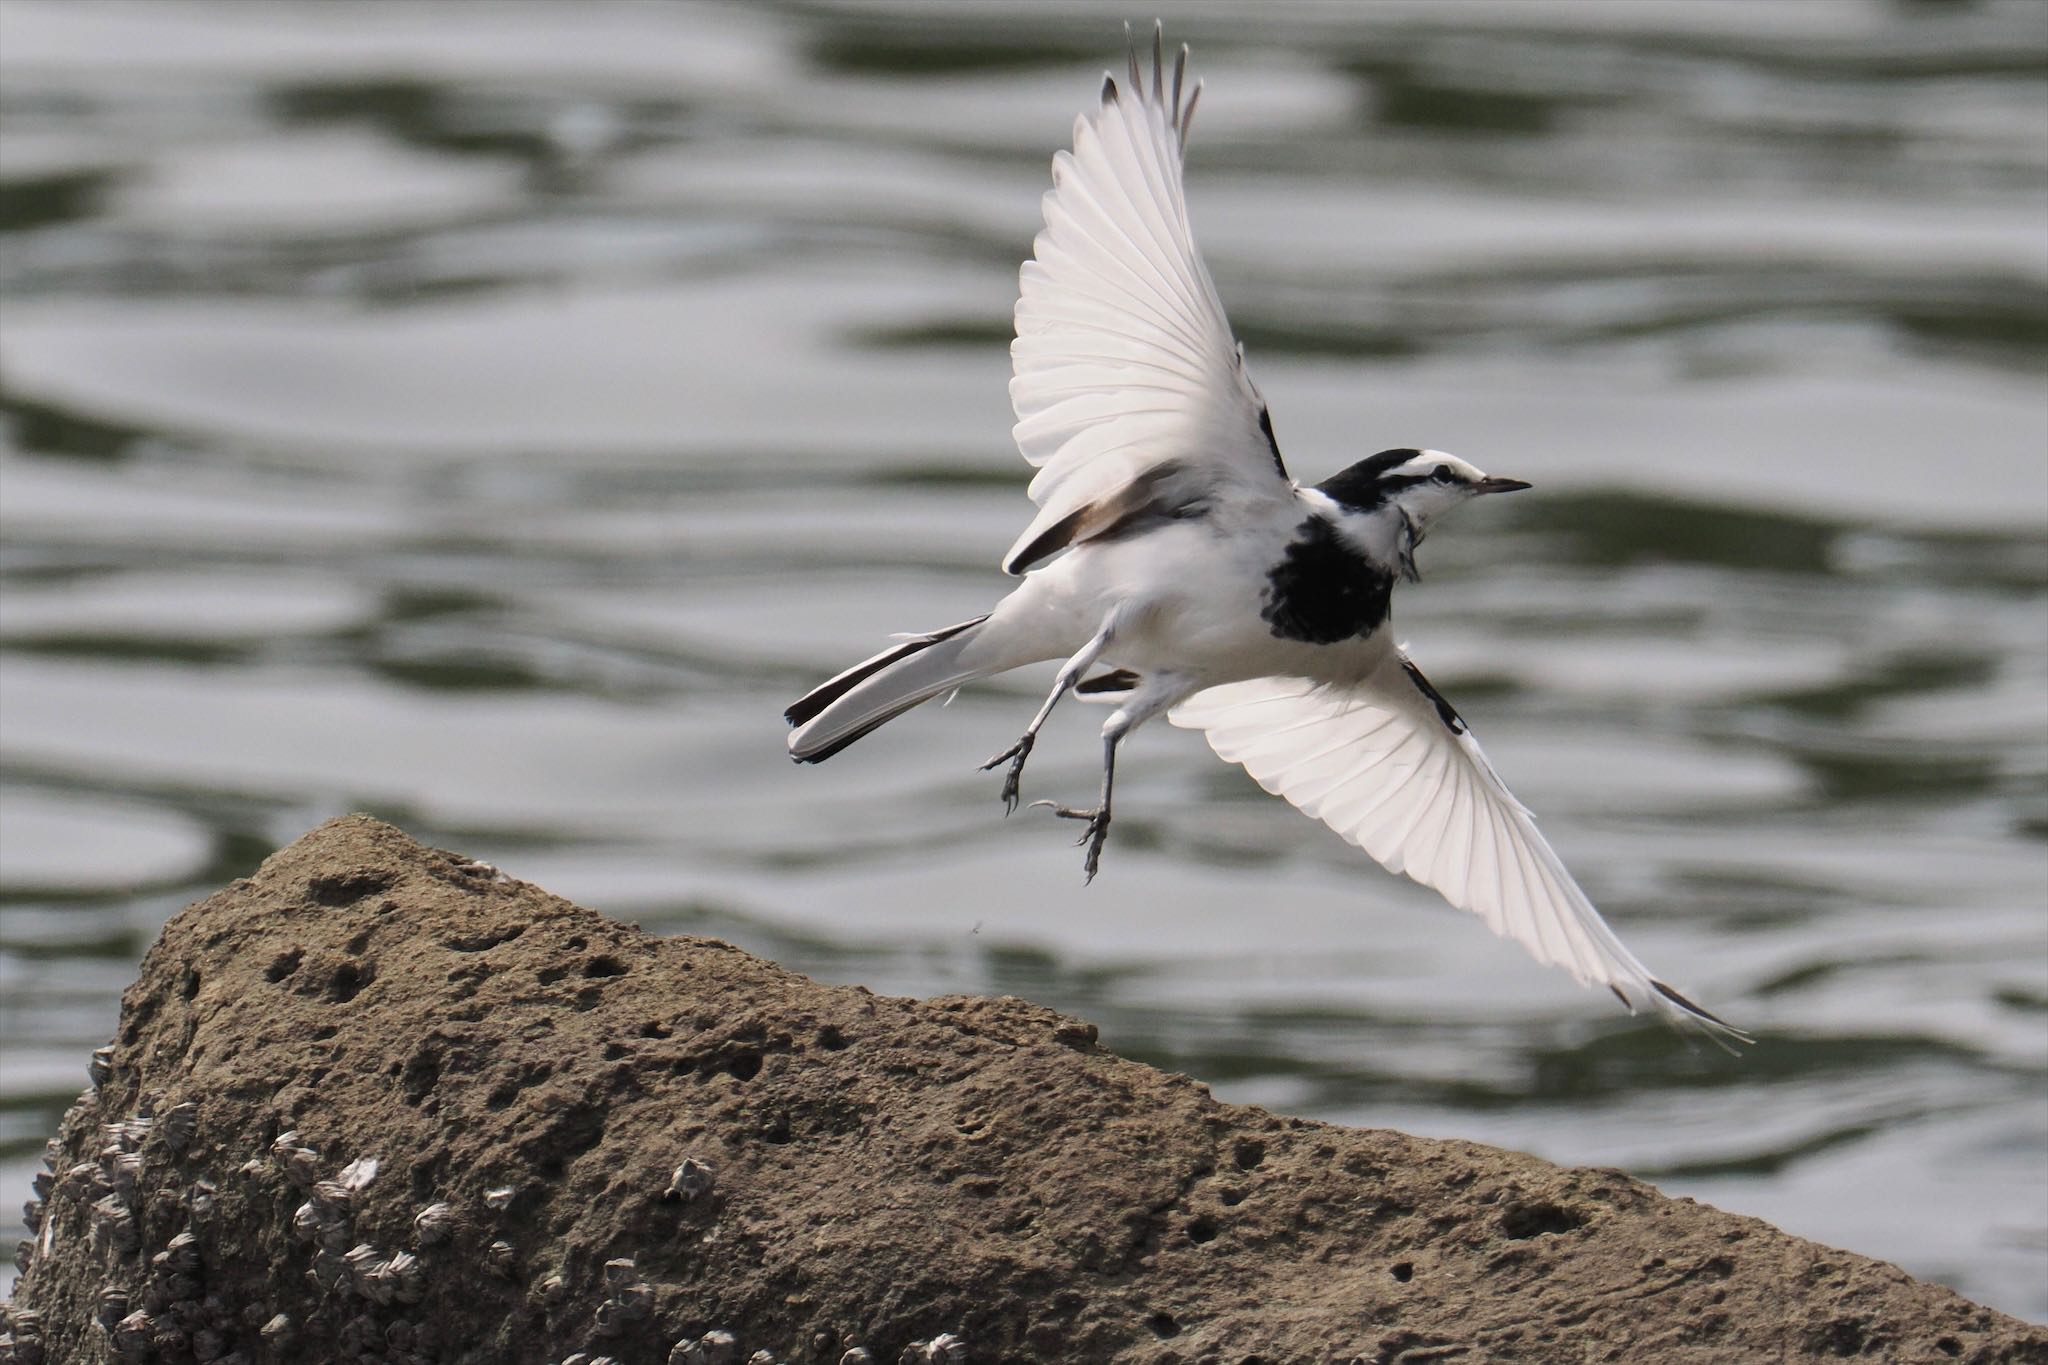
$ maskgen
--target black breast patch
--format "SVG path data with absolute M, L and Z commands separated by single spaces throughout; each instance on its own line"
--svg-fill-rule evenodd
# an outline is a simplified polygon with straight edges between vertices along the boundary
M 1340 541 L 1333 524 L 1319 516 L 1311 516 L 1300 524 L 1281 561 L 1270 570 L 1261 613 L 1275 637 L 1327 645 L 1370 634 L 1387 621 L 1393 577 Z

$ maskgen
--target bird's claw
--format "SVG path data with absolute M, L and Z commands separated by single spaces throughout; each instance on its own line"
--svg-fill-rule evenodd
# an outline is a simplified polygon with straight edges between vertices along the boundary
M 1085 880 L 1091 883 L 1098 871 L 1100 855 L 1105 842 L 1110 824 L 1110 813 L 1106 806 L 1092 809 L 1073 808 L 1050 801 L 1033 802 L 1033 808 L 1045 807 L 1061 818 L 1087 821 L 1087 825 L 1076 845 L 1087 845 L 1084 866 Z
M 1014 812 L 1019 803 L 1021 774 L 1035 742 L 1035 736 L 1026 734 L 1007 750 L 981 765 L 981 771 L 989 771 L 1006 762 L 1011 763 L 999 795 L 1004 804 L 1006 816 Z

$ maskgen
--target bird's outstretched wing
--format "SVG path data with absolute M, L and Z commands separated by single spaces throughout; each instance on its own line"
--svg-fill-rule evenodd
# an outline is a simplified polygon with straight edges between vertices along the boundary
M 1726 1044 L 1749 1038 L 1658 979 L 1620 942 L 1488 762 L 1463 721 L 1406 656 L 1397 651 L 1359 686 L 1335 687 L 1297 678 L 1264 678 L 1206 689 L 1169 714 L 1175 725 L 1202 730 L 1217 755 L 1243 766 L 1263 787 L 1320 820 L 1385 866 L 1440 892 L 1453 906 L 1479 914 L 1493 931 L 1525 946 L 1540 961 L 1565 968 L 1582 984 L 1607 986 L 1633 1011 L 1644 1002 Z
M 1155 27 L 1149 86 L 1132 51 L 1127 86 L 1106 77 L 1099 108 L 1076 119 L 1073 150 L 1057 153 L 1033 257 L 1021 267 L 1011 388 L 1019 450 L 1039 471 L 1029 489 L 1041 512 L 1004 558 L 1004 570 L 1015 573 L 1150 508 L 1180 515 L 1194 505 L 1237 497 L 1284 497 L 1290 488 L 1264 404 L 1245 373 L 1242 356 L 1190 230 L 1182 182 L 1182 155 L 1201 86 L 1185 89 L 1187 49 L 1166 72 Z

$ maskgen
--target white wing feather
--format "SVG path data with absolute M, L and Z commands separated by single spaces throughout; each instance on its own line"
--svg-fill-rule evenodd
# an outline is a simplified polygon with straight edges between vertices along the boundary
M 1169 713 L 1174 725 L 1201 730 L 1219 757 L 1242 765 L 1263 787 L 1323 822 L 1386 866 L 1440 892 L 1454 907 L 1479 914 L 1494 932 L 1520 943 L 1541 962 L 1562 967 L 1583 984 L 1609 987 L 1633 1010 L 1644 1001 L 1722 1041 L 1748 1039 L 1656 978 L 1615 936 L 1538 830 L 1531 815 L 1508 791 L 1467 729 L 1411 676 L 1405 655 L 1394 654 L 1359 686 L 1339 688 L 1300 678 L 1264 678 L 1207 689 Z
M 1167 88 L 1155 30 L 1153 79 L 1146 89 L 1133 59 L 1129 89 L 1107 80 L 1101 107 L 1076 119 L 1073 149 L 1056 154 L 1052 189 L 1043 197 L 1044 226 L 1021 270 L 1010 394 L 1018 420 L 1012 432 L 1025 459 L 1040 469 L 1028 490 L 1042 510 L 1005 558 L 1006 565 L 1059 520 L 1114 495 L 1161 464 L 1176 462 L 1193 470 L 1220 494 L 1234 488 L 1256 496 L 1285 496 L 1289 484 L 1261 419 L 1265 406 L 1243 370 L 1242 356 L 1189 227 L 1182 180 L 1183 139 L 1200 86 L 1181 104 L 1186 48 Z

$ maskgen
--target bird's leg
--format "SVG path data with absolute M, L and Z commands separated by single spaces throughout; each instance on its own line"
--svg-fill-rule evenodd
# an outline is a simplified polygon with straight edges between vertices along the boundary
M 1105 726 L 1103 776 L 1098 805 L 1095 809 L 1077 809 L 1051 802 L 1034 802 L 1048 808 L 1059 818 L 1084 820 L 1088 823 L 1078 843 L 1088 847 L 1084 859 L 1084 879 L 1091 883 L 1099 868 L 1099 859 L 1110 825 L 1115 762 L 1118 746 L 1128 726 L 1112 732 L 1109 726 Z
M 1063 665 L 1046 700 L 1015 744 L 981 765 L 981 771 L 989 771 L 1006 762 L 1010 764 L 1001 792 L 1007 815 L 1017 808 L 1022 771 L 1035 743 L 1036 736 L 1060 699 L 1075 686 L 1085 671 L 1097 660 L 1112 638 L 1116 615 L 1114 611 L 1087 644 Z
M 1177 704 L 1194 690 L 1179 680 L 1169 677 L 1157 677 L 1145 680 L 1136 694 L 1108 718 L 1102 729 L 1103 749 L 1103 773 L 1098 806 L 1091 810 L 1073 808 L 1047 801 L 1033 804 L 1049 808 L 1057 817 L 1088 822 L 1079 843 L 1087 846 L 1084 862 L 1085 879 L 1091 882 L 1099 869 L 1099 859 L 1110 827 L 1116 758 L 1122 740 L 1141 723 Z

